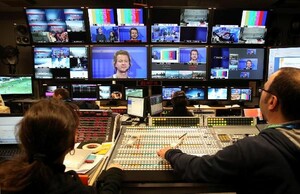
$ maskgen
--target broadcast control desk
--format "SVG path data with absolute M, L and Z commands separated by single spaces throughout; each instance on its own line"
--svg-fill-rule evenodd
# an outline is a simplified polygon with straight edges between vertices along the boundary
M 157 126 L 131 127 L 122 127 L 122 128 L 108 163 L 119 163 L 124 169 L 124 176 L 122 190 L 122 194 L 129 194 L 141 193 L 145 194 L 156 193 L 173 193 L 171 194 L 190 193 L 235 192 L 239 189 L 232 185 L 224 185 L 201 183 L 190 183 L 182 181 L 179 177 L 174 174 L 172 168 L 168 163 L 157 156 L 156 151 L 164 147 L 169 146 L 176 141 L 184 134 L 186 134 L 184 141 L 177 147 L 186 153 L 200 156 L 203 155 L 212 155 L 226 146 L 232 144 L 238 139 L 258 134 L 259 132 L 255 125 L 254 119 L 241 117 L 233 118 L 216 118 L 207 118 L 205 122 L 200 120 L 198 126 L 191 127 L 173 126 Z M 179 120 L 190 119 L 194 119 L 196 123 L 195 117 L 178 117 Z M 199 126 L 203 124 L 209 124 L 209 127 Z M 233 126 L 225 125 L 227 124 L 238 124 Z M 151 121 L 153 124 L 158 122 Z M 160 119 L 166 119 L 161 117 Z M 99 180 L 101 181 L 101 175 Z

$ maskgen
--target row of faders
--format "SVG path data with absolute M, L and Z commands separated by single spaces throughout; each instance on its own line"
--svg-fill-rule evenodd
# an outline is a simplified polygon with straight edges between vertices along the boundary
M 171 128 L 165 127 L 127 127 L 122 135 L 121 135 L 113 155 L 113 162 L 118 163 L 126 170 L 170 170 L 171 166 L 165 161 L 158 157 L 156 152 L 161 148 L 169 146 L 174 144 L 184 152 L 195 155 L 210 155 L 216 153 L 221 147 L 218 140 L 208 127 L 196 127 L 198 128 L 186 127 Z M 184 134 L 184 140 L 182 138 Z

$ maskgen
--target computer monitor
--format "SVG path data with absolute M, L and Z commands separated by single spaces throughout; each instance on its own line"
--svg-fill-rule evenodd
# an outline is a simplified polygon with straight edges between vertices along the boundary
M 54 91 L 58 88 L 64 88 L 68 90 L 70 93 L 70 86 L 65 84 L 59 84 L 55 85 L 51 84 L 52 85 L 44 84 L 42 86 L 43 95 L 42 93 L 43 97 L 48 98 L 49 98 L 53 97 L 54 93 Z
M 180 91 L 182 90 L 181 86 L 163 86 L 162 89 L 162 96 L 163 100 L 171 100 L 173 93 L 178 92 L 176 91 Z
M 264 64 L 264 60 L 265 48 L 240 48 L 218 47 L 212 47 L 211 50 L 210 79 L 217 79 L 240 80 L 263 80 Z
M 148 64 L 147 60 L 148 50 L 146 46 L 120 46 L 116 47 L 108 46 L 91 46 L 91 58 L 92 56 L 91 69 L 92 79 L 147 79 L 147 72 Z
M 99 96 L 99 100 L 120 100 L 124 99 L 123 85 L 117 84 L 98 84 L 98 89 L 99 93 L 98 98 Z
M 185 86 L 184 90 L 186 94 L 188 100 L 205 100 L 206 94 L 206 90 L 205 86 L 200 87 L 198 86 Z
M 84 8 L 30 8 L 25 8 L 26 17 L 30 28 L 31 36 L 33 43 L 38 44 L 48 43 L 55 44 L 86 43 L 87 39 L 85 19 Z
M 150 107 L 149 109 L 151 117 L 152 116 L 154 116 L 160 114 L 162 112 L 163 112 L 162 96 L 163 95 L 151 95 L 153 96 L 149 96 L 149 100 L 150 104 L 149 102 Z
M 125 99 L 126 101 L 129 96 L 138 97 L 144 97 L 144 88 L 130 87 L 125 87 Z
M 291 67 L 300 68 L 300 47 L 286 47 L 284 48 L 271 48 L 269 49 L 268 66 L 268 78 L 275 72 L 281 68 L 284 67 Z
M 228 98 L 228 88 L 226 87 L 210 87 L 210 85 L 207 89 L 207 100 L 214 100 L 212 101 L 218 100 L 222 100 L 226 101 Z
M 145 118 L 146 116 L 147 111 L 146 108 L 146 98 L 137 97 L 129 96 L 127 100 L 127 113 L 128 115 L 140 118 Z
M 152 56 L 151 63 L 151 78 L 153 79 L 170 80 L 174 80 L 178 79 L 183 80 L 206 80 L 206 75 L 207 53 L 207 47 L 192 46 L 194 47 L 180 47 L 176 46 L 160 47 L 153 46 L 151 49 Z
M 32 75 L 0 75 L 0 94 L 1 94 L 3 98 L 8 98 L 13 97 L 11 98 L 20 97 L 29 97 L 33 96 L 33 82 Z
M 230 90 L 230 99 L 228 100 L 232 101 L 243 102 L 249 101 L 252 101 L 252 88 L 250 87 L 231 87 Z
M 71 87 L 71 94 L 72 100 L 77 101 L 96 101 L 98 98 L 97 89 L 97 85 L 95 84 L 72 84 Z
M 88 79 L 88 50 L 87 46 L 42 46 L 44 47 L 36 46 L 38 47 L 33 47 L 33 51 L 35 76 L 36 79 Z

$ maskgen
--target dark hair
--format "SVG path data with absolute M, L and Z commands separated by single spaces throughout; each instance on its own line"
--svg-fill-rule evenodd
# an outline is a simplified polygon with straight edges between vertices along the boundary
M 53 175 L 53 171 L 52 169 L 55 164 L 62 164 L 65 155 L 74 148 L 76 131 L 79 124 L 79 118 L 76 110 L 78 109 L 76 105 L 53 99 L 44 99 L 34 104 L 26 113 L 23 118 L 17 126 L 17 134 L 20 141 L 23 153 L 22 157 L 17 157 L 13 160 L 2 163 L 0 169 L 0 188 L 6 191 L 21 191 L 29 186 L 33 186 L 38 191 L 44 191 Z
M 288 67 L 284 67 L 286 68 L 281 68 L 276 76 L 270 85 L 269 90 L 272 94 L 273 94 L 278 98 L 279 104 L 281 107 L 282 113 L 286 119 L 291 120 L 289 121 L 296 120 L 300 120 L 300 100 L 299 102 L 300 96 L 300 69 Z
M 54 91 L 54 95 L 56 96 L 61 95 L 62 99 L 62 100 L 66 100 L 70 98 L 70 95 L 68 90 L 64 88 L 58 88 Z

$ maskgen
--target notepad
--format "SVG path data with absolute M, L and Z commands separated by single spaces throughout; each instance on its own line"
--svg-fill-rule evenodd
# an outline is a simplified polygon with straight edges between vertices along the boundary
M 72 155 L 69 153 L 66 155 L 63 163 L 66 167 L 67 168 L 75 169 L 79 169 L 89 155 L 93 153 L 92 152 L 91 150 L 75 149 L 75 151 L 74 155 Z

